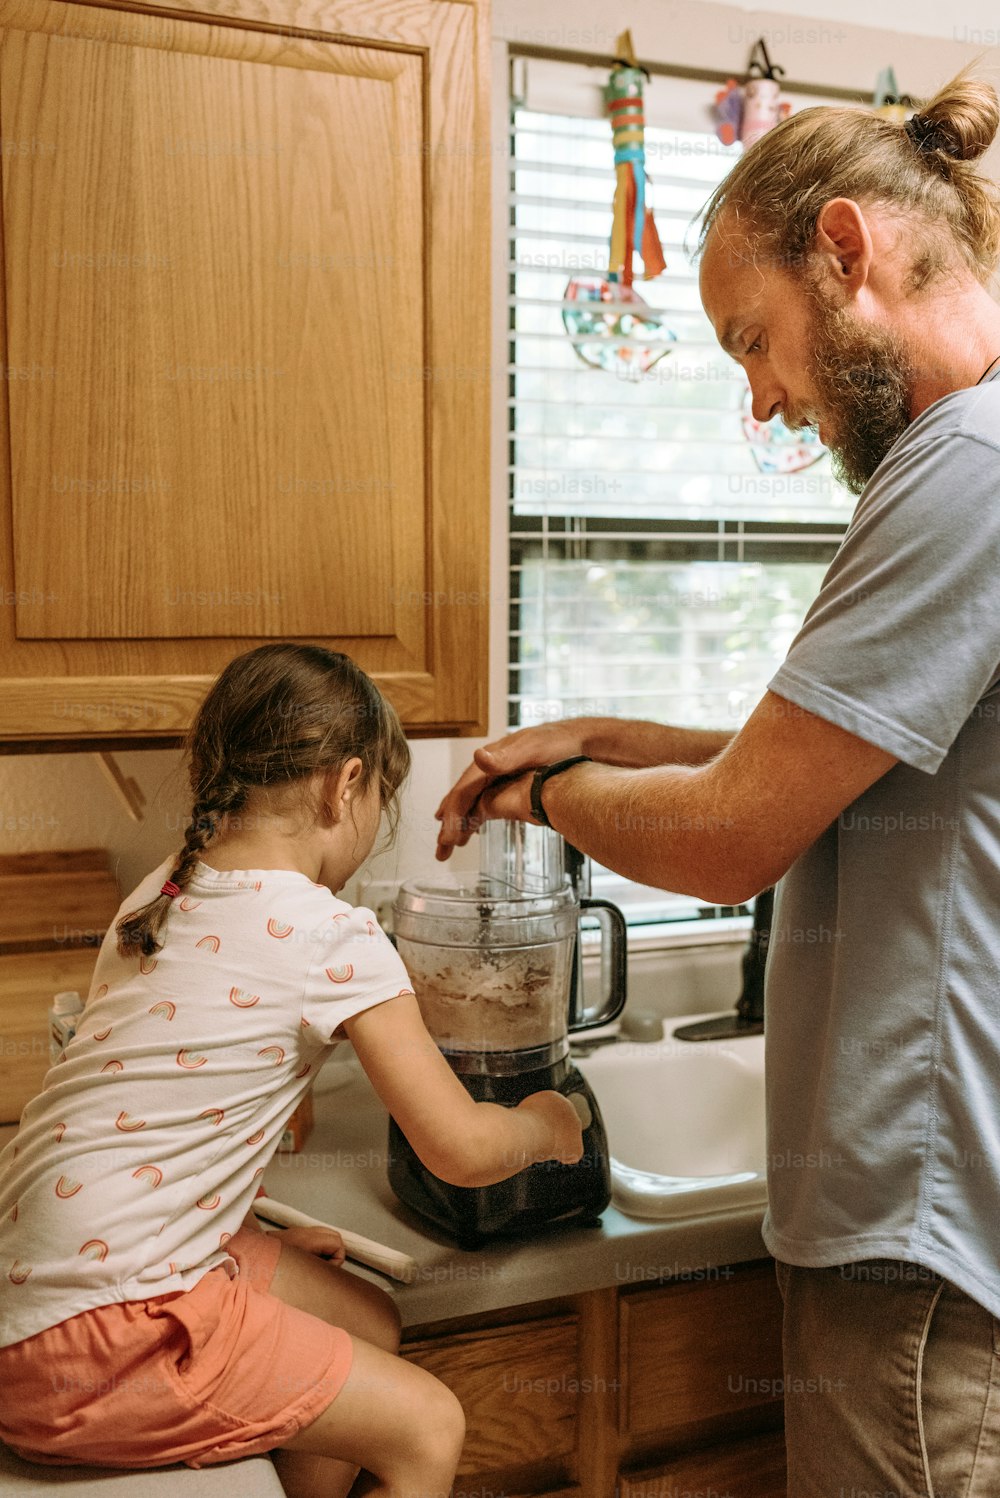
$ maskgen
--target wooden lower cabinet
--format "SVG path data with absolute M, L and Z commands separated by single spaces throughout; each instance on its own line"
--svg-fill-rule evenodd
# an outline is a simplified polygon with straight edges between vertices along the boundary
M 551 1486 L 552 1480 L 572 1476 L 578 1434 L 579 1318 L 572 1314 L 415 1343 L 407 1347 L 407 1356 L 450 1385 L 466 1411 L 467 1435 L 460 1472 L 461 1480 L 499 1473 L 517 1484 L 517 1491 L 540 1492 Z
M 786 1468 L 783 1431 L 779 1430 L 740 1440 L 716 1445 L 658 1465 L 656 1469 L 623 1475 L 616 1498 L 727 1498 L 786 1498 Z
M 403 1354 L 440 1378 L 457 1394 L 467 1414 L 467 1437 L 453 1498 L 786 1498 L 781 1389 L 781 1303 L 771 1259 L 704 1271 L 704 1277 L 617 1288 L 406 1331 Z

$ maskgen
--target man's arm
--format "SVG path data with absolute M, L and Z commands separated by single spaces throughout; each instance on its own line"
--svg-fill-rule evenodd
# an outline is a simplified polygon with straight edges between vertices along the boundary
M 659 765 L 701 765 L 721 752 L 735 735 L 733 731 L 693 729 L 645 721 L 610 718 L 589 718 L 576 721 L 582 724 L 580 752 L 603 764 L 629 768 L 644 768 Z
M 642 769 L 583 763 L 545 783 L 544 804 L 550 823 L 576 847 L 620 874 L 642 883 L 726 905 L 739 904 L 773 884 L 849 804 L 898 762 L 895 756 L 768 691 L 745 725 L 716 755 L 700 765 L 668 765 Z M 532 821 L 529 797 L 530 773 L 491 785 L 481 794 L 473 822 L 503 816 Z M 474 826 L 450 832 L 444 822 L 441 848 L 467 841 Z
M 704 763 L 725 748 L 734 735 L 729 731 L 689 729 L 645 721 L 590 717 L 577 717 L 515 731 L 475 751 L 473 762 L 442 801 L 435 815 L 445 824 L 439 837 L 437 858 L 448 858 L 453 846 L 464 844 L 475 829 L 474 816 L 480 795 L 493 780 L 583 754 L 606 765 L 639 768 L 668 764 L 696 765 Z

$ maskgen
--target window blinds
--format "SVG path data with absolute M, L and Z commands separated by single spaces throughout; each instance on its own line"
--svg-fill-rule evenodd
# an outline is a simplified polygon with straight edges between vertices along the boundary
M 562 321 L 568 279 L 606 273 L 613 179 L 611 132 L 602 110 L 599 69 L 530 60 L 527 87 L 510 105 L 508 468 L 510 521 L 510 723 L 522 725 L 578 714 L 642 717 L 692 726 L 738 729 L 761 696 L 818 588 L 856 502 L 832 477 L 828 453 L 800 472 L 763 472 L 744 430 L 747 381 L 740 367 L 720 350 L 701 304 L 690 250 L 697 241 L 697 215 L 742 148 L 724 148 L 714 135 L 710 84 L 657 76 L 648 87 L 646 145 L 651 197 L 668 266 L 661 278 L 634 286 L 675 337 L 667 354 L 639 379 L 584 365 Z M 619 888 L 649 918 L 697 913 L 692 901 Z

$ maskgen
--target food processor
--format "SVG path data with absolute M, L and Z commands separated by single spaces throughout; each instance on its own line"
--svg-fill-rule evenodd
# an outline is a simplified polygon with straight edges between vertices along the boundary
M 393 1119 L 389 1128 L 389 1181 L 398 1198 L 468 1249 L 497 1234 L 523 1234 L 557 1223 L 596 1222 L 612 1195 L 607 1141 L 596 1098 L 569 1059 L 569 1033 L 608 1024 L 620 1014 L 626 1000 L 626 923 L 615 905 L 589 896 L 589 862 L 551 829 L 528 823 L 493 821 L 481 828 L 479 878 L 444 877 L 403 883 L 394 902 L 394 940 L 409 973 L 425 1023 L 457 1076 L 475 1099 L 513 1107 L 532 1092 L 555 1089 L 572 1100 L 584 1126 L 582 1160 L 570 1166 L 552 1160 L 531 1165 L 505 1181 L 485 1187 L 458 1187 L 439 1180 L 422 1164 Z M 601 931 L 600 997 L 588 1007 L 584 990 L 580 924 L 583 917 L 596 919 Z

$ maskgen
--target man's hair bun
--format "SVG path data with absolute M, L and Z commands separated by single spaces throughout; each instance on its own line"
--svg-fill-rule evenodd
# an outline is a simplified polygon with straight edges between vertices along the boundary
M 939 150 L 958 160 L 969 161 L 978 159 L 989 149 L 1000 126 L 1000 101 L 992 84 L 972 76 L 970 70 L 963 70 L 926 103 L 908 123 L 908 132 L 923 151 Z

